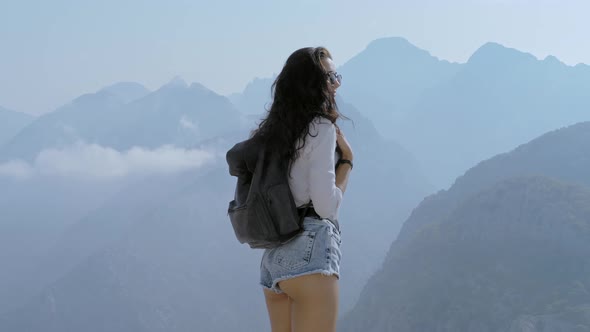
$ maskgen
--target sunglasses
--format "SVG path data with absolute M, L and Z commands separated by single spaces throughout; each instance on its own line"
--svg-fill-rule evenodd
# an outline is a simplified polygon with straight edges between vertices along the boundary
M 336 72 L 331 71 L 327 73 L 327 75 L 329 79 L 331 84 L 335 84 L 337 81 L 340 85 L 342 80 L 342 75 L 341 75 Z

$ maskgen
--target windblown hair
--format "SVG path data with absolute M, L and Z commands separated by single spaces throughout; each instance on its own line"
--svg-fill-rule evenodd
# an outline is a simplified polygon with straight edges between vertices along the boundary
M 334 96 L 330 93 L 326 71 L 320 61 L 325 58 L 332 58 L 328 50 L 322 47 L 310 47 L 299 49 L 290 55 L 280 73 L 271 87 L 273 100 L 266 116 L 252 133 L 251 137 L 260 139 L 272 153 L 277 153 L 285 164 L 290 166 L 293 161 L 299 156 L 299 152 L 305 145 L 305 137 L 310 134 L 310 123 L 317 117 L 323 117 L 334 123 L 341 117 Z

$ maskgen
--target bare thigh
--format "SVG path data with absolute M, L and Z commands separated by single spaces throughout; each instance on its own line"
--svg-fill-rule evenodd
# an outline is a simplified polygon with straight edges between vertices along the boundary
M 263 288 L 266 303 L 271 325 L 271 332 L 291 332 L 291 319 L 292 299 L 285 293 L 278 294 L 270 290 Z
M 328 276 L 318 273 L 293 278 L 285 280 L 279 282 L 280 289 L 290 296 L 293 300 L 292 316 L 293 332 L 335 332 L 338 312 L 338 304 L 339 296 L 338 279 L 335 275 Z

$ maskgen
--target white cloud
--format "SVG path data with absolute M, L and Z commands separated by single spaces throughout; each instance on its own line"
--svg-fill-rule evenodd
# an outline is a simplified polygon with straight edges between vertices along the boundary
M 195 131 L 199 130 L 198 129 L 198 124 L 192 121 L 185 116 L 183 115 L 181 119 L 180 120 L 180 125 L 182 128 L 189 129 Z
M 207 163 L 214 161 L 216 153 L 203 150 L 191 150 L 168 146 L 164 146 L 151 150 L 136 147 L 126 151 L 121 152 L 108 147 L 92 144 L 78 143 L 63 149 L 47 149 L 40 152 L 32 165 L 19 160 L 8 162 L 0 165 L 0 176 L 6 176 L 24 178 L 36 175 L 65 176 L 104 178 L 110 178 L 136 175 L 169 174 L 198 168 Z

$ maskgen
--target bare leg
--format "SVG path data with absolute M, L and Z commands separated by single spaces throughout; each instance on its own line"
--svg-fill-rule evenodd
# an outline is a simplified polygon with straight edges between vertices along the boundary
M 338 299 L 339 295 L 338 280 L 335 275 L 327 276 L 318 273 L 316 274 L 307 275 L 285 280 L 279 282 L 279 287 L 293 299 L 293 332 L 335 332 L 338 312 Z
M 291 300 L 286 293 L 278 294 L 270 290 L 263 288 L 268 312 L 270 320 L 272 332 L 292 332 L 291 325 Z

